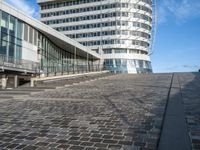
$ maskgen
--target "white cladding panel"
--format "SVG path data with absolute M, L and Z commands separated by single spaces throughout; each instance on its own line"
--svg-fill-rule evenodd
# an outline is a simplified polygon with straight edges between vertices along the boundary
M 31 61 L 35 62 L 39 62 L 38 61 L 37 55 L 38 57 L 37 52 L 37 46 L 31 44 L 27 42 L 23 41 L 22 44 L 23 45 L 22 50 L 22 59 Z

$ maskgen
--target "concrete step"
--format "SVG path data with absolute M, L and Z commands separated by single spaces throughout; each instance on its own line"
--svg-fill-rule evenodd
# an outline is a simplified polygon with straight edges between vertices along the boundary
M 38 85 L 35 87 L 32 88 L 39 89 L 45 89 L 43 90 L 48 89 L 55 89 L 57 87 L 52 86 L 48 85 L 50 86 L 40 85 Z
M 7 89 L 2 91 L 10 91 L 15 92 L 13 91 L 19 92 L 17 91 L 28 92 L 35 92 L 44 91 L 44 89 L 30 88 L 26 87 L 28 88 L 22 88 L 8 89 L 10 90 Z
M 11 96 L 16 95 L 28 95 L 32 92 L 28 91 L 0 91 L 0 95 L 13 95 Z
M 0 94 L 0 100 L 7 99 L 12 99 L 13 97 L 14 96 L 4 95 Z
M 59 87 L 67 85 L 71 85 L 80 83 L 81 82 L 89 81 L 97 79 L 102 78 L 113 75 L 109 73 L 104 73 L 102 74 L 96 74 L 88 75 L 73 77 L 68 78 L 56 79 L 49 80 L 43 81 L 38 81 L 36 87 L 42 87 L 40 86 L 49 87 Z

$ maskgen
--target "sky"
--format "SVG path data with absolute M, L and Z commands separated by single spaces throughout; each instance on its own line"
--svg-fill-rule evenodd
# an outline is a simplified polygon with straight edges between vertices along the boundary
M 153 70 L 155 72 L 185 72 L 198 71 L 200 68 L 200 0 L 157 0 L 156 11 L 156 27 L 155 38 L 152 51 L 151 58 Z M 37 19 L 39 15 L 38 12 L 39 9 L 36 0 L 5 0 L 5 1 L 21 10 L 27 14 L 32 16 Z

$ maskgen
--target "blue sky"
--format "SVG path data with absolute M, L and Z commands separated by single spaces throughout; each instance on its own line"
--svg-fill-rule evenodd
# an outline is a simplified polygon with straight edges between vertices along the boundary
M 155 72 L 168 72 L 191 71 L 197 71 L 200 67 L 200 0 L 158 0 L 157 11 L 158 23 L 156 38 L 154 48 L 154 52 L 151 57 L 153 68 Z
M 200 67 L 200 0 L 157 0 L 157 30 L 156 34 L 155 43 L 153 47 L 153 53 L 151 56 L 152 64 L 154 72 L 178 72 L 193 71 L 197 71 Z M 35 0 L 4 0 L 28 14 L 36 18 L 38 17 L 38 7 Z

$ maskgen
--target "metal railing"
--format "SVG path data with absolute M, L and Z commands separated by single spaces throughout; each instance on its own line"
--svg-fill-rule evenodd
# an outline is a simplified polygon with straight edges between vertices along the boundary
M 102 71 L 106 69 L 101 65 L 66 65 L 68 66 L 64 65 L 59 65 L 57 66 L 42 66 L 39 70 L 41 71 L 37 74 L 44 76 L 53 76 L 60 75 L 73 74 L 77 74 L 91 72 L 93 72 Z
M 6 70 L 7 69 L 12 71 L 16 71 L 16 72 L 20 70 L 20 72 L 31 73 L 31 74 L 47 76 L 52 76 L 68 74 L 72 74 L 83 73 L 101 71 L 106 69 L 101 65 L 95 65 L 91 64 L 85 65 L 66 63 L 63 64 L 59 63 L 54 63 L 50 65 L 45 66 L 40 64 L 40 63 L 35 62 L 21 59 L 16 59 L 12 57 L 8 57 L 4 55 L 0 55 L 0 67 L 2 71 Z
M 19 70 L 29 73 L 27 72 L 34 73 L 35 75 L 35 72 L 36 74 L 39 68 L 39 63 L 31 61 L 21 59 L 17 59 L 13 57 L 8 57 L 4 55 L 0 55 L 0 66 L 3 71 L 5 68 L 9 68 L 9 70 L 16 71 L 14 70 Z

